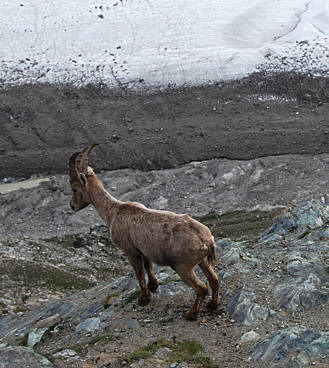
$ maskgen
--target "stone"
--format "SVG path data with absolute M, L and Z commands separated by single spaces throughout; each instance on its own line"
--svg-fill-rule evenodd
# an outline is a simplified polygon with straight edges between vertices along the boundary
M 47 327 L 42 327 L 44 328 L 36 328 L 29 332 L 28 337 L 27 344 L 29 347 L 33 347 L 34 346 L 41 341 L 42 338 L 45 333 L 48 329 Z
M 323 282 L 329 282 L 329 275 L 327 271 L 327 267 L 321 260 L 317 258 L 313 258 L 309 260 L 302 257 L 297 257 L 287 263 L 287 273 L 293 276 L 302 276 L 304 277 L 311 274 L 311 273 L 315 275 Z
M 84 333 L 97 331 L 96 330 L 99 328 L 100 322 L 100 318 L 94 317 L 93 318 L 89 318 L 82 322 L 76 327 L 75 332 L 78 333 L 84 332 Z
M 235 320 L 235 322 L 240 323 L 246 325 L 253 325 L 259 321 L 265 321 L 270 316 L 274 313 L 269 308 L 263 307 L 258 304 L 253 302 L 257 296 L 252 292 L 242 288 L 234 294 L 232 298 L 229 299 L 228 304 L 228 308 L 229 316 Z
M 329 299 L 329 292 L 321 290 L 320 286 L 322 281 L 315 275 L 312 273 L 305 277 L 299 277 L 292 281 L 291 282 L 278 285 L 275 292 L 275 295 L 279 305 L 285 309 L 299 312 L 309 310 L 315 306 L 326 303 Z
M 55 314 L 55 315 L 48 317 L 44 319 L 39 320 L 35 325 L 36 328 L 42 328 L 47 327 L 49 328 L 53 327 L 59 323 L 60 323 L 61 319 L 60 315 L 59 314 Z
M 244 256 L 244 253 L 238 248 L 234 247 L 226 250 L 222 253 L 220 257 L 222 261 L 228 265 L 230 265 L 238 263 Z
M 172 352 L 172 350 L 170 348 L 166 347 L 162 347 L 156 351 L 154 355 L 155 358 L 158 358 L 164 360 L 169 358 Z
M 252 330 L 242 335 L 238 341 L 241 343 L 248 343 L 258 341 L 260 339 L 260 335 L 254 331 Z
M 43 356 L 36 353 L 30 348 L 24 347 L 14 347 L 8 346 L 10 347 L 2 348 L 0 350 L 0 367 L 21 368 L 48 368 L 53 367 L 52 363 L 47 359 Z
M 278 330 L 273 333 L 267 338 L 257 343 L 253 351 L 252 358 L 256 361 L 262 361 L 276 364 L 280 362 L 281 363 L 280 367 L 285 366 L 284 362 L 290 361 L 290 353 L 294 357 L 296 353 L 298 353 L 297 357 L 293 359 L 299 364 L 299 366 L 308 364 L 311 358 L 329 356 L 329 332 L 320 332 L 309 330 L 301 325 L 287 328 L 287 329 Z
M 72 358 L 77 358 L 78 356 L 77 352 L 75 350 L 69 349 L 64 349 L 54 354 L 54 357 Z

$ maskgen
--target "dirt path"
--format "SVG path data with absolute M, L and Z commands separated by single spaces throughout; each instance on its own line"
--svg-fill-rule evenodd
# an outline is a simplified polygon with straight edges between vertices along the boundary
M 0 179 L 11 177 L 21 178 L 36 174 L 65 173 L 67 157 L 74 151 L 92 142 L 101 143 L 94 161 L 96 169 L 138 168 L 144 170 L 175 167 L 194 160 L 205 160 L 213 158 L 246 159 L 292 153 L 308 153 L 315 154 L 328 152 L 329 120 L 329 95 L 328 80 L 284 74 L 268 77 L 256 74 L 241 81 L 204 87 L 172 89 L 145 94 L 122 91 L 113 91 L 100 87 L 89 87 L 82 89 L 49 85 L 34 86 L 28 85 L 0 91 L 0 156 L 1 160 Z

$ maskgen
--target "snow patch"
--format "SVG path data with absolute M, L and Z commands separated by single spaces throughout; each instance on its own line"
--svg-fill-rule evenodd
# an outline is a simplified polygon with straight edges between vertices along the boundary
M 256 70 L 258 66 L 292 70 L 297 65 L 300 71 L 328 72 L 329 3 L 325 0 L 221 0 L 210 0 L 206 2 L 178 0 L 129 0 L 115 1 L 75 0 L 31 1 L 3 0 L 0 28 L 0 80 L 3 86 L 37 82 L 66 83 L 81 86 L 91 83 L 102 83 L 112 86 L 136 86 L 140 87 L 190 84 L 194 85 L 241 77 Z

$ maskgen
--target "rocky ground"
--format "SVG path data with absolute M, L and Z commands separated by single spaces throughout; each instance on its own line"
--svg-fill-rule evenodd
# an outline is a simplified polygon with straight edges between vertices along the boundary
M 329 355 L 328 313 L 329 289 L 329 248 L 328 244 L 329 198 L 324 196 L 288 210 L 274 220 L 274 224 L 256 238 L 238 242 L 225 237 L 216 241 L 219 263 L 215 268 L 221 280 L 222 305 L 218 311 L 212 312 L 203 309 L 197 322 L 186 321 L 183 316 L 194 298 L 192 291 L 168 268 L 156 267 L 156 273 L 161 285 L 148 306 L 140 308 L 137 304 L 138 289 L 136 280 L 124 261 L 116 253 L 116 259 L 120 259 L 122 276 L 118 278 L 106 275 L 109 281 L 101 282 L 101 275 L 93 288 L 86 283 L 80 285 L 77 279 L 71 281 L 76 287 L 81 287 L 82 291 L 50 302 L 38 300 L 41 306 L 29 309 L 29 298 L 24 299 L 25 310 L 12 311 L 0 319 L 0 363 L 5 367 L 168 367 L 301 367 L 306 366 L 327 367 Z M 71 255 L 76 248 L 82 256 L 77 263 L 87 262 L 83 254 L 96 242 L 99 247 L 103 229 L 97 229 L 93 242 L 71 246 Z M 17 244 L 9 244 L 19 252 Z M 109 268 L 113 267 L 113 263 L 118 267 L 116 262 L 109 262 Z M 66 264 L 76 264 L 73 259 Z M 66 272 L 75 272 L 67 267 Z
M 329 301 L 329 200 L 327 193 L 329 155 L 326 135 L 329 131 L 327 79 L 282 74 L 268 79 L 257 75 L 239 82 L 202 88 L 158 92 L 146 95 L 123 92 L 117 93 L 94 87 L 78 90 L 67 87 L 43 86 L 39 88 L 28 86 L 1 91 L 0 122 L 2 130 L 0 145 L 1 165 L 0 177 L 6 181 L 36 173 L 55 174 L 37 187 L 0 194 L 0 367 L 189 367 L 327 367 L 329 359 L 328 305 Z M 193 293 L 170 268 L 156 267 L 160 285 L 147 307 L 137 306 L 138 286 L 125 255 L 109 241 L 107 230 L 91 207 L 73 214 L 68 205 L 71 194 L 67 176 L 62 176 L 69 154 L 92 141 L 104 143 L 94 151 L 90 160 L 108 190 L 120 200 L 137 200 L 150 207 L 191 214 L 209 226 L 215 236 L 219 261 L 215 268 L 221 280 L 222 305 L 219 310 L 211 313 L 204 308 L 197 322 L 185 321 L 184 315 L 193 301 Z

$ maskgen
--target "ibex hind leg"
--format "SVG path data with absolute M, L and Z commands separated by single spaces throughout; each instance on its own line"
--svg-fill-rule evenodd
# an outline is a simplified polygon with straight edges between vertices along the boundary
M 200 267 L 203 272 L 207 278 L 210 286 L 212 290 L 212 299 L 207 304 L 207 308 L 213 310 L 217 309 L 220 304 L 219 290 L 220 282 L 217 275 L 216 274 L 206 258 L 204 258 L 199 264 Z
M 196 320 L 199 312 L 202 306 L 204 300 L 208 293 L 208 289 L 206 285 L 197 277 L 193 270 L 193 269 L 180 266 L 175 266 L 176 271 L 185 283 L 191 287 L 192 287 L 196 294 L 196 298 L 192 306 L 186 315 L 186 319 L 191 320 Z
M 136 276 L 138 280 L 141 291 L 141 293 L 138 300 L 138 304 L 143 306 L 144 305 L 148 304 L 150 301 L 150 292 L 147 286 L 146 285 L 144 269 L 144 261 L 143 256 L 139 254 L 140 255 L 132 256 L 133 255 L 128 256 L 129 261 L 132 266 L 134 269 Z
M 143 254 L 144 267 L 147 273 L 148 277 L 148 288 L 151 292 L 155 292 L 157 290 L 158 286 L 158 281 L 154 273 L 153 269 L 153 265 L 151 261 L 146 257 Z

